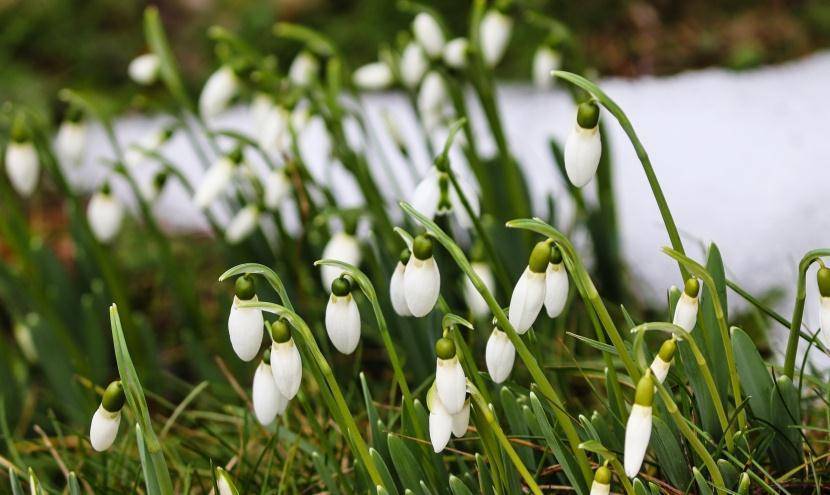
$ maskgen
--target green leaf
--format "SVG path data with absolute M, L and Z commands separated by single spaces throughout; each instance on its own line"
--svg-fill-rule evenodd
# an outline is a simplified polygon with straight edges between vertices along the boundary
M 651 444 L 660 468 L 660 472 L 676 487 L 686 487 L 691 480 L 688 467 L 690 464 L 685 455 L 679 440 L 676 435 L 668 425 L 658 416 L 653 415 L 653 432 Z
M 340 491 L 337 485 L 334 481 L 334 474 L 332 470 L 319 453 L 315 452 L 312 455 L 312 460 L 316 469 L 324 483 L 327 489 L 327 491 L 333 495 L 339 495 Z
M 159 479 L 152 461 L 151 456 L 146 446 L 141 426 L 137 423 L 136 426 L 136 432 L 137 442 L 143 474 L 148 495 L 160 495 L 163 493 L 160 487 Z
M 749 407 L 755 415 L 765 421 L 770 422 L 771 418 L 770 403 L 769 399 L 773 384 L 771 377 L 753 341 L 744 331 L 737 327 L 732 327 L 731 338 L 737 371 L 740 378 L 743 391 L 749 399 Z
M 24 492 L 16 473 L 14 468 L 10 467 L 9 470 L 10 485 L 11 489 L 13 495 L 24 495 Z
M 703 350 L 715 381 L 721 397 L 728 397 L 729 373 L 726 363 L 726 350 L 724 349 L 713 304 L 713 300 L 706 290 L 701 295 L 701 322 L 697 325 L 702 331 Z M 716 244 L 712 243 L 709 247 L 706 263 L 706 268 L 715 284 L 724 317 L 728 322 L 728 311 L 725 270 L 721 254 Z
M 770 448 L 770 452 L 775 467 L 782 471 L 787 471 L 802 463 L 802 439 L 800 431 L 801 423 L 801 411 L 798 391 L 791 380 L 783 374 L 776 381 L 775 386 L 771 387 L 769 400 L 771 418 L 774 429 L 774 435 Z
M 81 489 L 75 472 L 70 472 L 68 478 L 68 488 L 70 495 L 81 495 Z
M 384 486 L 390 495 L 397 495 L 398 491 L 396 485 L 386 464 L 383 458 L 377 450 L 373 448 L 369 448 L 369 453 L 377 468 L 383 481 Z
M 536 417 L 540 431 L 535 433 L 540 436 L 544 437 L 555 458 L 562 467 L 565 475 L 578 495 L 587 495 L 589 491 L 584 479 L 582 476 L 575 458 L 562 440 L 556 434 L 548 421 L 547 415 L 541 403 L 535 393 L 531 392 L 529 396 L 531 407 Z
M 700 495 L 712 495 L 711 488 L 705 479 L 697 468 L 696 466 L 692 468 L 693 475 L 698 486 L 699 492 Z
M 717 460 L 718 467 L 724 480 L 725 486 L 730 489 L 736 489 L 739 478 L 739 473 L 736 467 L 728 461 L 724 459 Z
M 473 495 L 469 488 L 457 477 L 453 475 L 450 475 L 449 482 L 450 487 L 452 491 L 453 495 Z
M 400 438 L 394 435 L 389 435 L 387 440 L 388 446 L 392 461 L 392 465 L 395 466 L 397 473 L 403 487 L 409 489 L 416 490 L 419 486 L 420 480 L 425 478 L 424 474 L 417 460 L 404 441 Z
M 475 455 L 478 475 L 479 487 L 482 495 L 495 495 L 492 477 L 489 467 L 484 458 L 481 454 L 477 453 Z
M 650 495 L 650 494 L 643 482 L 639 478 L 635 478 L 632 483 L 634 489 L 635 495 Z
M 500 390 L 500 402 L 505 414 L 510 431 L 515 435 L 526 437 L 529 433 L 527 425 L 516 398 L 510 390 L 503 385 Z M 517 447 L 516 450 L 523 462 L 531 471 L 535 470 L 535 462 L 532 450 L 528 447 Z

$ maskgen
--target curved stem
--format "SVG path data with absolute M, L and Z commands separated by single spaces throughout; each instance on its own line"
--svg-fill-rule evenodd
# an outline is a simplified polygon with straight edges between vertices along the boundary
M 799 270 L 795 303 L 790 325 L 790 331 L 786 351 L 784 369 L 784 374 L 792 380 L 794 373 L 799 332 L 803 316 L 806 297 L 806 274 L 811 264 L 817 260 L 822 256 L 830 256 L 830 249 L 818 249 L 807 252 L 798 265 Z

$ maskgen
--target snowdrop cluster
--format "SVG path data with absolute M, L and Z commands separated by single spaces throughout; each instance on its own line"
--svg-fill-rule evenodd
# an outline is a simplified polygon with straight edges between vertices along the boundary
M 342 275 L 331 283 L 331 292 L 325 312 L 325 327 L 330 340 L 338 351 L 347 355 L 354 352 L 359 342 L 361 333 L 361 320 L 358 307 L 352 294 L 353 284 L 348 276 Z
M 595 101 L 591 100 L 578 105 L 577 116 L 575 124 L 566 141 L 564 154 L 566 173 L 571 183 L 576 187 L 581 188 L 588 184 L 593 178 L 596 173 L 600 160 L 602 149 L 601 139 L 598 125 L 600 113 L 599 107 Z
M 91 198 L 87 206 L 87 217 L 91 230 L 98 241 L 104 244 L 110 243 L 119 232 L 124 216 L 124 208 L 121 202 L 113 192 L 108 182 L 105 182 L 102 186 Z
M 440 290 L 441 279 L 438 266 L 433 256 L 434 242 L 429 236 L 422 234 L 413 239 L 411 255 L 407 252 L 402 256 L 397 265 L 390 284 L 391 299 L 398 315 L 422 317 L 428 314 L 436 304 Z
M 685 282 L 683 293 L 677 303 L 673 317 L 673 324 L 683 328 L 686 332 L 690 333 L 694 330 L 697 320 L 697 316 L 699 305 L 700 282 L 695 278 L 691 278 Z
M 631 478 L 636 477 L 639 472 L 647 450 L 652 430 L 652 408 L 655 384 L 651 372 L 647 371 L 638 382 L 635 393 L 635 399 L 626 425 L 624 449 L 624 469 L 627 476 Z
M 822 265 L 819 269 L 817 275 L 817 282 L 820 298 L 819 308 L 821 336 L 822 342 L 826 349 L 830 349 L 830 269 Z
M 20 118 L 13 124 L 11 139 L 6 148 L 5 157 L 6 171 L 11 185 L 20 196 L 26 198 L 32 195 L 38 183 L 40 172 L 40 164 L 37 152 L 31 138 L 30 132 Z
M 430 411 L 429 420 L 430 439 L 435 452 L 439 453 L 445 448 L 452 435 L 459 437 L 463 436 L 468 427 L 470 414 L 470 402 L 467 396 L 466 376 L 456 354 L 455 342 L 445 336 L 437 341 L 435 348 L 437 356 L 435 379 L 434 383 L 427 396 L 427 404 Z
M 508 316 L 511 324 L 519 334 L 524 334 L 532 325 L 545 305 L 548 316 L 552 318 L 558 317 L 564 308 L 567 298 L 569 287 L 568 275 L 559 248 L 548 241 L 543 241 L 536 244 L 531 253 L 528 264 L 513 290 L 510 303 Z
M 108 450 L 113 444 L 118 432 L 121 418 L 121 411 L 125 402 L 125 396 L 122 383 L 119 381 L 114 381 L 109 384 L 105 390 L 101 403 L 92 418 L 90 426 L 90 442 L 94 450 L 101 452 Z

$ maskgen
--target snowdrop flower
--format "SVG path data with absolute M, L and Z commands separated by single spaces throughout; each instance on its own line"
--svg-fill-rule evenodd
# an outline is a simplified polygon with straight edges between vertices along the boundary
M 505 52 L 512 32 L 513 20 L 509 17 L 495 9 L 491 9 L 483 16 L 480 26 L 480 37 L 482 56 L 486 65 L 490 67 L 495 67 L 501 60 Z
M 359 242 L 353 235 L 346 232 L 340 232 L 332 236 L 322 252 L 322 259 L 331 259 L 350 264 L 356 267 L 360 264 L 362 257 Z M 330 289 L 333 282 L 341 273 L 341 269 L 331 266 L 321 266 L 321 272 L 322 282 L 325 289 Z
M 33 192 L 39 179 L 40 165 L 36 150 L 28 132 L 20 122 L 15 122 L 12 133 L 12 138 L 8 144 L 6 150 L 5 159 L 6 169 L 11 185 L 22 197 L 29 197 Z
M 562 256 L 558 246 L 552 246 L 550 261 L 547 268 L 545 279 L 545 291 L 544 304 L 547 313 L 550 318 L 557 318 L 562 312 L 566 303 L 569 289 L 569 282 L 567 270 L 562 262 Z
M 412 315 L 418 317 L 422 317 L 428 314 L 433 308 L 438 299 L 440 288 L 440 273 L 436 262 L 433 256 L 433 240 L 422 233 L 414 239 L 412 247 L 412 255 L 405 268 L 403 281 L 405 301 Z
M 77 164 L 81 161 L 85 149 L 87 132 L 87 127 L 80 114 L 76 114 L 63 121 L 58 130 L 55 141 L 55 148 L 60 159 L 68 163 Z
M 394 78 L 391 70 L 387 64 L 379 61 L 367 64 L 357 69 L 353 75 L 353 81 L 356 86 L 362 89 L 371 91 L 384 89 L 391 85 Z
M 218 491 L 218 495 L 239 495 L 239 492 L 229 474 L 221 467 L 215 467 L 215 475 Z
M 465 301 L 474 318 L 478 319 L 488 316 L 490 312 L 489 307 L 484 299 L 473 284 L 469 277 L 464 277 L 464 295 Z M 493 273 L 490 267 L 486 262 L 476 261 L 471 263 L 472 269 L 478 276 L 491 294 L 495 289 L 495 281 Z
M 270 170 L 264 180 L 264 202 L 266 207 L 270 210 L 278 210 L 282 204 L 289 195 L 292 186 L 285 169 Z
M 514 365 L 515 355 L 515 348 L 506 333 L 495 326 L 486 344 L 486 361 L 488 372 L 492 380 L 496 383 L 501 383 L 505 381 L 510 374 Z
M 406 301 L 404 278 L 406 267 L 411 257 L 411 253 L 408 249 L 404 249 L 401 253 L 390 281 L 390 297 L 394 311 L 400 316 L 412 316 Z
M 416 39 L 430 58 L 434 59 L 439 58 L 442 54 L 445 42 L 445 36 L 442 28 L 436 19 L 430 14 L 425 12 L 421 12 L 413 19 L 413 31 Z
M 417 98 L 417 106 L 424 119 L 428 131 L 436 128 L 444 116 L 448 99 L 448 92 L 444 81 L 441 75 L 435 71 L 430 71 L 423 79 Z
M 461 37 L 452 40 L 445 45 L 443 52 L 443 59 L 445 64 L 449 67 L 456 69 L 461 69 L 465 67 L 467 63 L 467 57 L 469 44 L 468 39 Z
M 464 405 L 458 413 L 454 414 L 450 414 L 446 409 L 437 394 L 436 387 L 434 383 L 427 393 L 427 406 L 430 412 L 429 419 L 429 427 L 430 439 L 435 453 L 440 453 L 446 446 L 452 436 L 461 437 L 465 434 L 469 426 L 470 410 L 470 400 L 465 400 Z
M 271 424 L 277 416 L 283 414 L 288 404 L 288 400 L 284 397 L 275 383 L 272 370 L 270 364 L 270 350 L 266 349 L 262 359 L 255 372 L 252 388 L 252 398 L 255 416 L 260 423 L 264 426 Z
M 271 334 L 273 341 L 271 351 L 271 367 L 275 382 L 280 391 L 287 400 L 293 399 L 299 389 L 302 379 L 302 363 L 300 354 L 293 340 L 289 326 L 283 319 L 274 322 L 271 326 Z
M 432 219 L 438 214 L 454 213 L 459 225 L 467 230 L 473 226 L 473 221 L 463 204 L 461 197 L 451 184 L 445 168 L 447 164 L 439 158 L 437 161 L 440 166 L 432 167 L 416 187 L 412 195 L 412 206 L 426 217 Z M 456 176 L 459 185 L 471 208 L 473 215 L 478 216 L 480 212 L 480 206 L 477 194 L 472 186 L 462 177 Z
M 137 144 L 132 144 L 128 146 L 124 153 L 124 162 L 129 167 L 138 167 L 146 158 L 146 153 L 157 151 L 172 137 L 175 129 L 171 125 L 167 127 L 157 130 L 142 137 Z
M 591 486 L 590 495 L 610 495 L 612 473 L 605 465 L 598 467 L 594 474 L 594 478 Z
M 205 209 L 222 194 L 223 194 L 230 184 L 237 166 L 241 163 L 243 158 L 241 150 L 237 149 L 230 154 L 220 158 L 207 170 L 195 192 L 194 199 L 195 205 L 200 209 Z
M 261 309 L 255 308 L 244 308 L 239 306 L 243 302 L 258 301 L 254 280 L 251 275 L 246 274 L 237 278 L 235 282 L 235 294 L 228 320 L 228 328 L 231 344 L 238 357 L 244 361 L 251 361 L 258 353 L 262 345 L 264 320 Z
M 352 284 L 345 276 L 341 275 L 332 282 L 331 292 L 325 313 L 325 325 L 328 336 L 337 350 L 342 353 L 347 355 L 354 352 L 359 342 L 361 331 L 361 323 L 360 314 L 356 303 L 352 295 Z
M 699 297 L 700 286 L 699 281 L 695 278 L 690 278 L 685 282 L 684 291 L 677 303 L 673 318 L 673 324 L 682 328 L 687 332 L 691 333 L 695 328 L 699 303 Z
M 263 125 L 269 113 L 275 106 L 275 105 L 272 99 L 268 94 L 261 92 L 257 92 L 252 99 L 248 109 L 255 129 L 260 129 Z
M 456 414 L 462 411 L 466 396 L 466 376 L 456 354 L 456 348 L 454 343 L 450 338 L 442 337 L 437 341 L 435 348 L 437 357 L 436 364 L 435 385 L 438 398 L 444 406 L 449 414 Z
M 531 253 L 528 265 L 515 286 L 512 294 L 509 309 L 509 320 L 518 334 L 524 334 L 533 324 L 542 308 L 545 300 L 546 284 L 546 272 L 551 253 L 550 243 L 543 241 L 536 244 Z
M 417 42 L 411 42 L 406 45 L 401 55 L 400 64 L 400 75 L 402 82 L 407 88 L 411 89 L 417 86 L 421 81 L 428 68 L 429 64 L 423 49 Z
M 252 234 L 259 224 L 260 208 L 254 204 L 246 206 L 237 212 L 228 225 L 225 232 L 226 240 L 231 244 L 238 244 Z
M 319 64 L 316 58 L 310 52 L 302 51 L 294 58 L 289 68 L 288 77 L 292 84 L 301 87 L 305 87 L 311 84 L 317 76 L 319 69 Z
M 588 184 L 596 173 L 601 155 L 601 140 L 599 132 L 598 123 L 600 113 L 597 103 L 593 101 L 589 101 L 580 104 L 578 107 L 576 123 L 566 141 L 564 153 L 566 172 L 571 183 L 575 186 L 580 188 Z
M 627 476 L 631 478 L 636 477 L 641 467 L 650 439 L 652 428 L 652 407 L 654 391 L 654 380 L 649 370 L 637 383 L 635 395 L 635 401 L 630 413 L 626 428 L 624 450 L 624 469 Z
M 227 66 L 222 66 L 209 77 L 202 90 L 199 101 L 199 108 L 202 115 L 207 118 L 213 117 L 225 110 L 233 98 L 237 95 L 240 85 L 239 79 L 231 67 Z
M 662 384 L 665 380 L 670 369 L 676 349 L 676 338 L 672 338 L 667 340 L 662 344 L 657 356 L 653 360 L 650 368 L 657 382 Z
M 551 47 L 542 44 L 535 52 L 532 65 L 532 77 L 535 85 L 541 89 L 548 89 L 552 86 L 554 79 L 550 72 L 560 69 L 561 63 L 561 55 Z
M 103 395 L 101 403 L 92 418 L 90 428 L 90 442 L 93 448 L 98 452 L 102 452 L 110 448 L 116 438 L 121 418 L 121 411 L 125 401 L 125 397 L 121 381 L 114 381 L 108 385 Z
M 830 349 L 830 269 L 823 266 L 818 269 L 817 280 L 820 297 L 820 327 L 821 329 L 820 336 L 826 349 Z
M 101 189 L 92 196 L 87 206 L 87 218 L 91 229 L 97 240 L 102 243 L 109 243 L 117 234 L 120 229 L 124 214 L 124 210 L 121 203 L 112 192 L 108 183 L 104 183 Z
M 147 53 L 138 56 L 131 61 L 128 66 L 128 76 L 135 82 L 142 85 L 152 85 L 157 79 L 160 72 L 160 59 L 153 53 Z
M 271 154 L 278 154 L 286 149 L 289 129 L 289 121 L 291 117 L 288 111 L 284 108 L 273 104 L 270 109 L 262 116 L 262 121 L 259 128 L 256 129 L 257 141 L 260 147 L 267 152 Z

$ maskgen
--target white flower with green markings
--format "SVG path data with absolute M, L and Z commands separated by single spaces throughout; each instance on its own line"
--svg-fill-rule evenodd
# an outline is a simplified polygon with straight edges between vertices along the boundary
M 529 263 L 515 286 L 511 297 L 508 316 L 511 324 L 518 334 L 524 334 L 532 326 L 543 306 L 545 301 L 546 281 L 546 274 L 551 254 L 551 247 L 550 243 L 544 241 L 536 243 L 529 258 Z
M 231 67 L 227 66 L 222 66 L 209 77 L 204 86 L 200 95 L 199 102 L 199 108 L 202 116 L 206 118 L 214 117 L 224 111 L 233 99 L 238 94 L 240 87 L 240 82 L 237 75 Z
M 340 232 L 333 235 L 324 248 L 322 255 L 322 259 L 328 259 L 340 261 L 358 267 L 362 259 L 360 244 L 356 237 L 352 233 L 346 232 Z M 321 275 L 323 287 L 329 291 L 335 278 L 340 276 L 341 272 L 340 268 L 324 264 L 321 268 Z
M 695 278 L 689 278 L 684 285 L 684 291 L 676 305 L 673 317 L 673 324 L 678 326 L 690 333 L 694 330 L 697 320 L 697 316 L 699 305 L 700 282 Z
M 264 318 L 260 309 L 240 307 L 241 302 L 258 302 L 254 278 L 250 275 L 246 274 L 237 278 L 235 282 L 235 294 L 228 320 L 228 328 L 231 344 L 238 357 L 244 361 L 251 361 L 258 354 L 262 344 L 264 333 Z
M 830 349 L 830 269 L 822 265 L 819 269 L 817 275 L 817 280 L 820 298 L 819 308 L 820 322 L 820 334 L 821 341 L 826 349 Z
M 481 51 L 485 64 L 489 67 L 495 67 L 502 59 L 507 48 L 512 33 L 513 23 L 513 19 L 496 9 L 492 9 L 485 13 L 481 21 L 480 28 L 480 35 Z
M 647 450 L 652 430 L 652 408 L 654 392 L 654 380 L 649 370 L 638 382 L 635 393 L 635 399 L 626 425 L 624 449 L 624 471 L 629 478 L 635 478 L 639 472 Z
M 412 28 L 416 39 L 430 58 L 435 59 L 440 57 L 444 48 L 445 42 L 445 37 L 443 29 L 437 20 L 430 14 L 426 12 L 421 12 L 414 17 Z
M 119 381 L 114 381 L 109 384 L 104 393 L 101 403 L 92 418 L 90 426 L 90 442 L 92 446 L 96 451 L 101 452 L 108 450 L 114 442 L 118 432 L 121 418 L 121 411 L 125 402 L 125 397 L 122 383 Z
M 600 113 L 599 107 L 595 101 L 591 100 L 578 105 L 576 123 L 566 141 L 564 154 L 566 173 L 571 183 L 576 187 L 581 188 L 588 184 L 593 178 L 597 171 L 602 151 L 602 147 L 598 124 Z
M 40 162 L 29 132 L 21 121 L 14 121 L 11 139 L 6 147 L 5 156 L 6 171 L 10 182 L 17 193 L 24 198 L 31 196 L 37 185 L 40 172 Z
M 123 220 L 124 212 L 124 207 L 112 191 L 108 183 L 104 183 L 101 189 L 92 196 L 87 206 L 87 217 L 91 230 L 98 241 L 105 244 L 111 242 L 119 232 Z
M 75 165 L 79 164 L 83 157 L 86 145 L 87 129 L 86 123 L 77 112 L 72 112 L 68 119 L 64 120 L 59 127 L 55 140 L 55 149 L 58 156 L 64 162 Z
M 406 266 L 411 258 L 411 253 L 409 249 L 404 249 L 401 253 L 390 280 L 390 298 L 394 311 L 400 316 L 412 316 L 406 301 L 404 278 Z
M 554 49 L 546 45 L 542 45 L 536 51 L 533 58 L 532 67 L 532 78 L 535 86 L 541 89 L 548 89 L 554 84 L 554 78 L 551 73 L 555 70 L 559 69 L 561 65 L 561 55 Z
M 440 273 L 436 262 L 433 256 L 434 242 L 429 236 L 423 234 L 414 238 L 412 246 L 412 255 L 407 264 L 404 273 L 404 294 L 407 306 L 414 317 L 422 317 L 428 314 L 436 304 L 440 291 Z
M 662 384 L 665 380 L 670 370 L 673 359 L 677 346 L 675 337 L 667 340 L 662 344 L 657 356 L 653 360 L 650 368 L 657 382 Z
M 594 474 L 590 492 L 590 495 L 610 495 L 612 474 L 609 468 L 604 465 L 598 467 Z
M 510 340 L 507 334 L 497 327 L 494 327 L 487 342 L 485 355 L 487 368 L 491 378 L 495 383 L 502 383 L 508 378 L 514 365 L 516 349 Z
M 289 401 L 284 397 L 275 383 L 272 370 L 270 364 L 270 349 L 266 349 L 262 359 L 255 372 L 252 387 L 252 399 L 255 416 L 262 425 L 266 426 L 272 423 L 278 415 L 282 415 L 287 407 Z
M 153 53 L 145 53 L 134 58 L 128 65 L 128 75 L 136 83 L 147 86 L 156 82 L 160 73 L 160 61 L 157 55 Z
M 561 252 L 558 246 L 555 245 L 551 247 L 551 253 L 548 266 L 546 272 L 545 282 L 546 286 L 545 291 L 544 304 L 547 314 L 551 318 L 555 318 L 562 314 L 567 300 L 569 289 L 569 280 L 567 270 L 563 262 Z
M 466 376 L 457 356 L 455 343 L 449 338 L 443 337 L 436 342 L 435 349 L 437 357 L 436 362 L 435 384 L 437 395 L 449 414 L 456 414 L 462 411 L 466 396 Z
M 352 294 L 352 283 L 346 276 L 342 275 L 332 282 L 331 293 L 325 312 L 325 325 L 327 333 L 332 343 L 338 351 L 344 354 L 352 354 L 356 349 L 360 339 L 361 331 L 361 320 L 359 310 Z
M 298 392 L 302 379 L 302 363 L 300 354 L 291 335 L 291 331 L 286 321 L 281 319 L 274 322 L 271 326 L 271 334 L 273 341 L 271 349 L 271 367 L 275 382 L 280 391 L 287 400 L 293 399 Z

